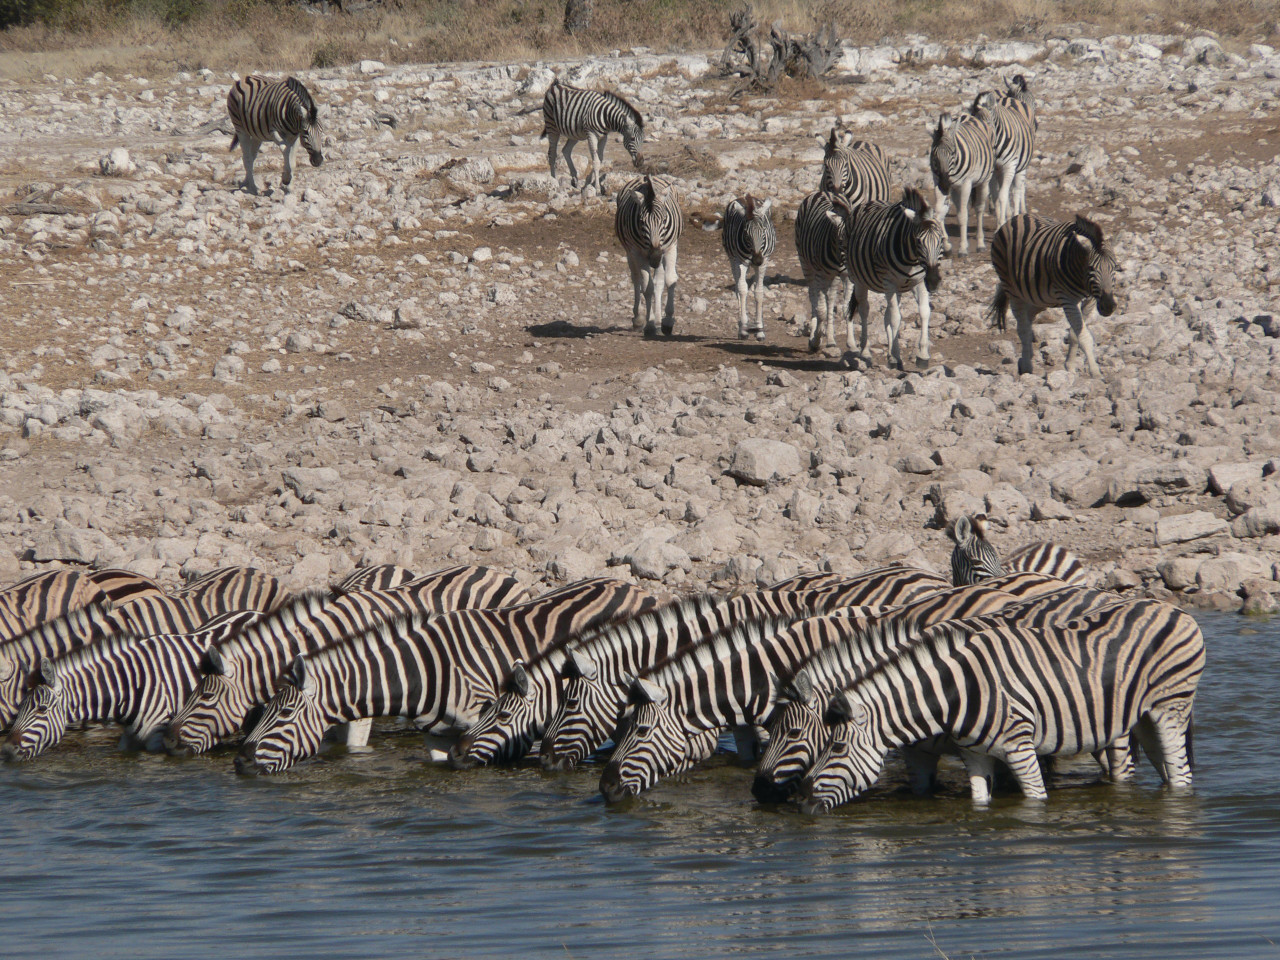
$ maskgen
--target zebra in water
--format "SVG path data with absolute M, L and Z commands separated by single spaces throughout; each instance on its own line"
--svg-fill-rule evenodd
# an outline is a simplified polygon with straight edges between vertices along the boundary
M 810 305 L 809 336 L 809 350 L 816 353 L 822 344 L 824 331 L 827 347 L 835 344 L 834 327 L 835 315 L 848 298 L 848 279 L 846 252 L 849 205 L 841 194 L 820 191 L 807 195 L 798 207 L 795 226 L 795 246 L 808 289 Z M 839 301 L 834 297 L 832 289 L 838 278 L 843 283 Z M 847 341 L 848 350 L 854 349 L 851 321 Z
M 587 141 L 591 168 L 590 185 L 602 193 L 600 174 L 608 133 L 616 132 L 622 135 L 624 146 L 638 170 L 641 165 L 641 149 L 644 133 L 644 120 L 637 109 L 617 94 L 584 89 L 562 83 L 557 78 L 546 91 L 543 104 L 544 127 L 540 137 L 548 140 L 548 162 L 552 179 L 557 175 L 558 144 L 561 137 L 565 138 L 563 154 L 574 189 L 579 186 L 578 174 L 571 155 L 574 147 L 583 139 Z
M 994 547 L 987 539 L 988 519 L 985 514 L 976 514 L 971 518 L 965 514 L 958 518 L 948 533 L 956 543 L 951 556 L 952 582 L 957 586 L 979 583 L 1006 573 L 1029 572 L 1052 577 L 1074 585 L 1084 585 L 1089 577 L 1078 556 L 1068 548 L 1052 543 L 1032 543 L 1013 551 L 1002 561 Z
M 295 660 L 236 757 L 236 769 L 243 773 L 276 773 L 317 752 L 326 729 L 358 719 L 383 716 L 407 716 L 429 732 L 460 733 L 473 723 L 484 705 L 498 697 L 502 682 L 517 661 L 526 661 L 562 638 L 646 611 L 654 601 L 641 589 L 619 581 L 601 578 L 581 582 L 520 605 L 494 610 L 463 610 L 427 617 L 415 615 L 387 623 Z
M 487 567 L 455 566 L 387 590 L 364 589 L 333 596 L 316 590 L 297 597 L 239 635 L 209 647 L 200 663 L 201 679 L 193 692 L 175 713 L 163 740 L 168 752 L 187 755 L 205 752 L 237 731 L 252 726 L 257 711 L 276 693 L 278 679 L 298 655 L 312 653 L 398 617 L 446 612 L 466 608 L 496 608 L 521 601 L 524 593 L 517 580 Z M 348 731 L 348 745 L 364 745 L 357 742 L 367 737 L 367 730 L 360 727 Z
M 57 659 L 45 658 L 38 660 L 32 672 L 36 682 L 22 702 L 0 754 L 5 761 L 30 760 L 59 742 L 69 724 L 112 721 L 126 727 L 121 746 L 157 749 L 162 726 L 195 685 L 200 654 L 211 643 L 237 632 L 259 614 L 255 611 L 241 611 L 217 617 L 198 633 L 144 637 L 121 634 L 73 651 Z
M 723 219 L 722 244 L 729 259 L 734 281 L 739 310 L 738 339 L 747 339 L 753 331 L 757 340 L 763 341 L 766 337 L 763 323 L 763 290 L 766 266 L 776 247 L 776 231 L 770 215 L 772 200 L 766 199 L 760 204 L 749 194 L 744 198 L 735 198 L 727 205 Z M 756 271 L 755 285 L 756 319 L 754 330 L 748 328 L 748 273 L 753 266 Z
M 644 337 L 656 336 L 656 310 L 663 308 L 662 334 L 669 337 L 673 333 L 676 286 L 678 279 L 676 268 L 678 240 L 682 233 L 683 217 L 674 183 L 668 178 L 647 176 L 629 181 L 619 192 L 616 199 L 615 232 L 627 255 L 633 287 L 633 329 L 640 329 L 640 304 L 643 296 L 645 308 Z
M 235 131 L 229 149 L 240 146 L 246 175 L 243 187 L 255 196 L 259 192 L 252 173 L 258 151 L 263 142 L 272 141 L 281 144 L 283 149 L 282 187 L 287 188 L 292 181 L 292 151 L 299 138 L 307 151 L 312 165 L 318 168 L 324 162 L 319 137 L 321 130 L 317 107 L 307 88 L 293 76 L 277 82 L 254 74 L 236 82 L 228 93 L 225 103 Z
M 997 230 L 992 246 L 992 262 L 999 280 L 989 313 L 1000 331 L 1004 331 L 1009 310 L 1013 312 L 1022 349 L 1018 367 L 1019 374 L 1032 373 L 1033 324 L 1038 314 L 1051 307 L 1062 307 L 1069 326 L 1069 341 L 1066 364 L 1070 366 L 1079 347 L 1092 377 L 1102 377 L 1094 355 L 1094 340 L 1084 321 L 1095 305 L 1102 317 L 1111 317 L 1116 305 L 1113 275 L 1119 268 L 1098 224 L 1078 214 L 1072 223 L 1027 214 L 1011 219 Z
M 571 649 L 561 674 L 565 684 L 561 707 L 544 731 L 541 749 L 542 765 L 549 769 L 571 769 L 605 744 L 616 727 L 618 713 L 625 705 L 630 678 L 652 668 L 661 658 L 648 648 L 633 657 L 630 645 L 614 646 L 609 641 L 618 637 L 583 642 Z M 848 579 L 829 574 L 805 575 L 775 584 L 765 591 L 804 595 L 803 608 L 812 611 L 884 608 L 915 600 L 946 587 L 946 581 L 920 570 L 904 567 L 878 568 Z
M 846 254 L 848 275 L 853 288 L 848 308 L 848 339 L 851 344 L 855 304 L 861 321 L 859 356 L 867 361 L 869 298 L 870 291 L 882 293 L 886 298 L 885 322 L 889 365 L 903 370 L 900 346 L 901 315 L 900 300 L 903 293 L 913 291 L 919 308 L 920 332 L 916 358 L 917 367 L 928 367 L 930 353 L 929 330 L 930 308 L 929 295 L 940 284 L 940 264 L 945 233 L 940 220 L 935 218 L 921 193 L 915 188 L 905 187 L 902 201 L 896 204 L 869 201 L 852 209 L 846 218 Z
M 950 200 L 956 203 L 960 242 L 960 255 L 968 255 L 968 213 L 971 193 L 976 193 L 974 206 L 978 251 L 985 249 L 983 216 L 994 168 L 991 128 L 981 118 L 966 115 L 956 118 L 944 113 L 933 132 L 929 160 L 935 186 L 935 205 L 940 223 L 945 220 Z M 943 248 L 949 252 L 953 247 L 948 239 Z
M 834 127 L 824 149 L 823 172 L 820 181 L 819 192 L 841 193 L 853 207 L 867 201 L 887 202 L 890 197 L 890 183 L 887 162 L 884 152 L 878 145 L 865 141 L 853 140 L 852 134 L 846 131 L 843 137 L 838 137 Z
M 779 707 L 769 725 L 769 746 L 762 758 L 752 792 L 762 802 L 782 802 L 793 792 L 826 742 L 828 731 L 822 720 L 822 712 L 831 694 L 858 681 L 878 664 L 918 640 L 927 628 L 943 621 L 984 617 L 1016 621 L 1031 628 L 1064 621 L 1118 602 L 1114 595 L 1076 589 L 1053 578 L 1031 573 L 1018 573 L 935 594 L 865 622 L 817 618 L 797 624 L 794 630 L 826 630 L 829 635 L 814 656 L 800 665 L 792 676 L 777 676 Z M 938 760 L 937 745 L 917 745 L 902 748 L 916 793 L 928 791 Z M 1119 757 L 1111 766 L 1114 779 L 1123 779 L 1124 759 Z
M 976 632 L 959 620 L 933 626 L 920 639 L 868 673 L 860 682 L 832 697 L 823 720 L 836 729 L 799 788 L 803 812 L 825 811 L 868 789 L 878 777 L 887 749 L 946 735 L 958 746 L 967 769 L 974 803 L 988 803 L 996 759 L 1008 764 L 1027 799 L 1047 799 L 1038 758 L 1099 751 L 1133 731 L 1165 783 L 1175 790 L 1191 786 L 1190 733 L 1194 695 L 1205 660 L 1203 639 L 1193 617 L 1169 605 L 1147 600 L 1118 603 L 1085 617 L 1035 630 L 1007 622 L 990 623 Z M 930 690 L 931 696 L 916 696 L 917 690 Z
M 1021 99 L 1001 98 L 989 90 L 976 95 L 969 114 L 982 120 L 990 127 L 994 167 L 989 194 L 995 195 L 995 221 L 997 228 L 1013 216 L 1026 213 L 1026 173 L 1034 153 L 1036 123 L 1033 110 Z

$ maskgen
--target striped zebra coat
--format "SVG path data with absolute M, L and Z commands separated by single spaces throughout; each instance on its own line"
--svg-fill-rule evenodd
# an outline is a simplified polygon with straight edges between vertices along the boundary
M 65 570 L 49 571 L 29 577 L 0 591 L 0 642 L 15 638 L 44 624 L 96 603 L 122 604 L 139 597 L 163 594 L 160 588 L 152 579 L 124 570 L 108 569 L 84 572 Z
M 1008 764 L 1027 799 L 1047 798 L 1037 757 L 1097 752 L 1133 730 L 1165 783 L 1177 789 L 1190 785 L 1189 734 L 1194 694 L 1204 663 L 1203 640 L 1193 618 L 1166 604 L 1144 600 L 1112 605 L 1091 615 L 1041 629 L 1029 629 L 1014 623 L 999 623 L 974 631 L 961 620 L 940 624 L 830 701 L 825 718 L 836 729 L 800 788 L 802 811 L 825 811 L 868 789 L 876 781 L 888 748 L 946 735 L 959 747 L 969 774 L 973 799 L 980 804 L 989 800 L 995 760 Z M 907 691 L 928 691 L 919 697 Z
M 848 301 L 848 279 L 846 253 L 849 205 L 841 194 L 820 191 L 807 195 L 798 207 L 795 226 L 795 244 L 803 275 L 807 285 L 810 303 L 809 352 L 817 352 L 823 342 L 824 332 L 826 346 L 835 346 L 834 322 L 840 307 Z M 843 282 L 839 300 L 832 293 L 837 280 Z M 852 349 L 852 333 L 848 345 Z
M 260 614 L 255 611 L 242 611 L 218 616 L 198 633 L 141 637 L 126 635 L 112 637 L 59 658 L 39 660 L 33 671 L 36 682 L 21 704 L 0 754 L 6 760 L 30 760 L 59 742 L 69 724 L 89 722 L 114 722 L 126 727 L 121 747 L 157 749 L 162 726 L 195 685 L 199 658 L 208 645 L 234 633 Z
M 865 141 L 855 140 L 848 130 L 841 137 L 834 127 L 824 148 L 823 172 L 820 181 L 819 192 L 841 193 L 852 207 L 868 201 L 888 202 L 890 198 L 890 183 L 887 162 L 884 152 L 878 145 Z
M 516 580 L 487 567 L 456 566 L 387 590 L 361 589 L 333 597 L 323 592 L 310 592 L 297 597 L 239 635 L 209 647 L 200 664 L 201 678 L 195 690 L 175 713 L 165 736 L 165 747 L 170 753 L 191 754 L 204 752 L 254 722 L 257 710 L 275 695 L 279 679 L 297 656 L 314 652 L 399 617 L 444 613 L 463 608 L 494 608 L 522 600 L 524 591 Z M 364 582 L 384 581 L 388 578 L 379 572 Z
M 412 717 L 420 727 L 436 733 L 460 733 L 474 723 L 484 705 L 497 697 L 514 664 L 569 636 L 645 611 L 653 602 L 643 590 L 618 581 L 601 578 L 575 584 L 526 603 L 497 610 L 464 610 L 428 617 L 416 615 L 386 623 L 296 660 L 235 758 L 238 772 L 275 773 L 317 752 L 326 729 L 363 718 L 387 716 Z
M 846 240 L 847 269 L 852 288 L 848 312 L 847 346 L 853 348 L 853 317 L 855 305 L 861 321 L 861 332 L 858 349 L 860 358 L 869 362 L 867 350 L 870 291 L 885 295 L 886 307 L 884 318 L 890 366 L 903 370 L 900 343 L 902 293 L 912 291 L 919 306 L 920 334 L 916 356 L 917 367 L 928 367 L 930 354 L 929 323 L 931 313 L 929 295 L 940 284 L 940 264 L 945 236 L 941 221 L 933 216 L 927 203 L 917 189 L 906 187 L 901 202 L 892 205 L 870 200 L 847 213 Z
M 591 171 L 589 183 L 598 193 L 602 192 L 600 176 L 606 142 L 610 131 L 619 133 L 635 167 L 640 168 L 644 128 L 643 118 L 637 109 L 617 94 L 584 89 L 561 83 L 557 78 L 547 90 L 543 102 L 544 127 L 540 137 L 548 140 L 548 160 L 551 178 L 556 178 L 559 140 L 564 137 L 563 155 L 570 174 L 572 187 L 579 187 L 578 174 L 571 155 L 578 142 L 587 140 Z
M 1062 307 L 1069 327 L 1069 343 L 1066 362 L 1070 367 L 1079 347 L 1091 376 L 1102 376 L 1094 355 L 1094 340 L 1084 321 L 1095 304 L 1100 315 L 1109 318 L 1116 308 L 1112 276 L 1119 268 L 1098 224 L 1078 214 L 1073 223 L 1027 215 L 1013 218 L 998 229 L 992 245 L 992 262 L 999 280 L 989 313 L 999 330 L 1004 331 L 1008 311 L 1013 310 L 1022 350 L 1018 366 L 1019 374 L 1033 372 L 1034 322 L 1039 313 L 1051 307 Z
M 987 539 L 987 517 L 982 513 L 972 517 L 962 516 L 958 518 L 948 532 L 955 542 L 951 557 L 953 583 L 957 586 L 979 583 L 1008 573 L 1031 572 L 1053 577 L 1074 585 L 1085 585 L 1088 576 L 1079 558 L 1069 549 L 1053 543 L 1032 543 L 1017 549 L 1002 561 L 994 547 Z
M 292 76 L 277 82 L 254 74 L 236 82 L 228 93 L 226 101 L 234 132 L 230 148 L 241 147 L 246 176 L 243 186 L 249 193 L 258 194 L 253 174 L 256 157 L 262 143 L 269 141 L 281 144 L 283 151 L 282 187 L 287 188 L 292 181 L 292 150 L 300 138 L 312 165 L 318 167 L 323 163 L 320 139 L 321 126 L 316 105 L 307 88 Z
M 970 114 L 983 120 L 991 130 L 994 167 L 990 190 L 995 198 L 995 221 L 997 228 L 1013 216 L 1026 213 L 1026 174 L 1033 156 L 1036 126 L 1033 109 L 1021 100 L 1008 97 L 999 97 L 993 92 L 987 91 L 977 95 L 970 109 Z
M 960 241 L 959 255 L 968 255 L 968 215 L 971 193 L 976 193 L 974 206 L 978 251 L 985 249 L 983 213 L 987 203 L 989 183 L 995 170 L 991 128 L 980 118 L 967 115 L 956 117 L 943 114 L 933 132 L 929 160 L 935 186 L 935 205 L 939 222 L 944 221 L 951 201 L 956 204 Z M 953 247 L 948 239 L 943 248 L 949 252 Z
M 772 201 L 767 198 L 760 204 L 749 193 L 745 198 L 736 198 L 730 201 L 725 210 L 722 229 L 722 244 L 730 263 L 739 309 L 738 339 L 746 339 L 753 331 L 758 341 L 766 338 L 763 323 L 763 290 L 766 266 L 776 247 L 776 232 L 770 214 Z M 755 283 L 756 318 L 754 329 L 748 326 L 748 273 L 753 266 L 756 270 Z
M 656 311 L 663 303 L 662 334 L 670 337 L 673 331 L 677 275 L 676 266 L 678 242 L 683 226 L 683 217 L 674 183 L 667 178 L 646 176 L 630 180 L 619 192 L 616 199 L 615 232 L 627 255 L 633 288 L 633 330 L 641 327 L 640 304 L 644 302 L 644 337 L 656 337 Z

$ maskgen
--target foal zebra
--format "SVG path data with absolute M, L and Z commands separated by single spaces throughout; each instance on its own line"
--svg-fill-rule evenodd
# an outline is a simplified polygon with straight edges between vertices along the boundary
M 295 598 L 238 636 L 209 647 L 200 663 L 201 679 L 190 697 L 175 713 L 163 741 L 169 753 L 203 753 L 244 727 L 251 726 L 256 709 L 267 703 L 276 692 L 278 679 L 298 655 L 312 653 L 392 619 L 415 614 L 443 613 L 469 607 L 496 607 L 520 601 L 524 593 L 516 580 L 487 567 L 456 566 L 387 590 L 366 589 L 331 597 L 322 592 L 309 592 Z M 387 580 L 380 574 L 370 580 Z
M 1047 308 L 1062 307 L 1070 333 L 1066 362 L 1069 367 L 1079 346 L 1092 377 L 1102 376 L 1095 358 L 1093 338 L 1084 321 L 1096 302 L 1097 313 L 1108 318 L 1114 311 L 1113 275 L 1119 268 L 1098 224 L 1078 214 L 1073 223 L 1023 214 L 1000 226 L 992 243 L 992 262 L 999 280 L 989 313 L 1000 331 L 1004 331 L 1008 310 L 1013 309 L 1022 350 L 1017 372 L 1032 373 L 1033 324 L 1037 315 Z
M 739 310 L 738 338 L 745 339 L 754 331 L 757 341 L 766 339 L 763 323 L 763 290 L 766 266 L 776 247 L 776 231 L 770 215 L 771 199 L 759 204 L 749 193 L 745 198 L 736 198 L 730 201 L 725 210 L 722 231 L 722 245 L 729 259 L 734 280 Z M 755 285 L 756 319 L 754 330 L 748 328 L 748 272 L 753 266 L 756 271 Z
M 656 336 L 656 310 L 662 306 L 665 292 L 665 305 L 662 322 L 662 332 L 666 337 L 673 333 L 676 285 L 678 280 L 676 269 L 678 239 L 682 233 L 683 217 L 674 183 L 668 178 L 647 176 L 629 181 L 619 192 L 616 199 L 615 232 L 627 255 L 633 287 L 633 329 L 640 329 L 640 303 L 643 295 L 645 307 L 644 337 Z
M 128 635 L 111 637 L 56 659 L 40 658 L 33 671 L 36 682 L 21 704 L 0 754 L 7 761 L 31 759 L 58 743 L 69 724 L 96 721 L 113 721 L 126 727 L 121 746 L 155 749 L 163 724 L 196 684 L 199 656 L 208 645 L 234 633 L 260 614 L 256 611 L 243 611 L 219 616 L 197 633 L 143 637 Z
M 600 171 L 609 132 L 619 132 L 636 168 L 641 164 L 640 150 L 644 133 L 644 121 L 638 110 L 617 94 L 584 89 L 561 83 L 557 78 L 546 91 L 543 104 L 544 127 L 540 137 L 548 139 L 548 160 L 551 178 L 556 178 L 559 139 L 563 136 L 565 140 L 563 155 L 570 173 L 572 187 L 579 187 L 579 179 L 571 156 L 573 148 L 583 139 L 587 140 L 591 167 L 590 184 L 601 193 Z
M 940 263 L 945 236 L 941 221 L 934 217 L 920 192 L 913 187 L 905 187 L 902 201 L 896 204 L 869 201 L 852 209 L 847 216 L 846 243 L 847 270 L 853 289 L 848 308 L 848 340 L 852 346 L 853 313 L 856 306 L 861 322 L 859 356 L 867 361 L 869 294 L 873 289 L 886 297 L 885 324 L 889 365 L 903 370 L 900 346 L 901 315 L 900 302 L 902 293 L 913 290 L 919 309 L 921 330 L 916 355 L 917 367 L 928 367 L 930 353 L 929 330 L 930 308 L 929 293 L 937 289 L 940 279 Z
M 472 724 L 485 703 L 498 697 L 501 683 L 517 661 L 526 661 L 543 648 L 560 642 L 564 638 L 648 610 L 653 600 L 641 589 L 619 581 L 601 578 L 581 582 L 520 605 L 496 610 L 461 610 L 429 617 L 414 615 L 387 623 L 295 660 L 235 759 L 238 772 L 275 773 L 317 752 L 327 728 L 372 716 L 405 716 L 431 732 L 462 732 Z
M 981 118 L 965 115 L 955 118 L 943 113 L 933 134 L 929 160 L 935 186 L 935 204 L 940 222 L 944 222 L 950 199 L 956 203 L 960 240 L 960 255 L 968 255 L 968 212 L 971 192 L 976 192 L 975 210 L 978 251 L 985 248 L 983 216 L 994 166 L 991 129 Z M 951 244 L 948 239 L 944 244 L 944 250 L 951 251 Z
M 1008 573 L 1029 572 L 1052 577 L 1074 585 L 1083 585 L 1089 578 L 1078 556 L 1066 547 L 1050 543 L 1032 543 L 1017 549 L 1002 561 L 994 547 L 987 539 L 987 517 L 982 513 L 972 517 L 964 516 L 958 517 L 949 533 L 955 543 L 951 557 L 953 583 L 957 586 L 979 583 Z
M 991 188 L 995 195 L 995 221 L 997 228 L 1013 216 L 1026 213 L 1026 173 L 1034 153 L 1036 124 L 1033 110 L 1020 99 L 1000 98 L 993 92 L 987 91 L 977 95 L 970 109 L 970 114 L 983 120 L 991 130 L 994 171 Z
M 1204 664 L 1203 640 L 1193 618 L 1168 604 L 1142 600 L 1117 604 L 1085 617 L 1038 630 L 1012 623 L 987 624 L 975 633 L 962 621 L 938 624 L 852 687 L 833 696 L 824 719 L 837 728 L 799 789 L 804 812 L 825 811 L 868 789 L 876 781 L 888 748 L 947 736 L 958 746 L 968 771 L 974 803 L 988 803 L 996 759 L 1008 764 L 1027 799 L 1047 799 L 1037 757 L 1097 752 L 1133 730 L 1165 783 L 1176 789 L 1190 786 L 1189 735 L 1195 689 Z
M 809 350 L 816 353 L 822 343 L 824 329 L 827 346 L 834 346 L 834 313 L 839 309 L 831 291 L 837 279 L 841 279 L 843 287 L 839 303 L 843 304 L 847 299 L 848 278 L 846 254 L 848 204 L 841 194 L 820 191 L 807 195 L 798 207 L 795 226 L 795 244 L 803 275 L 807 283 L 810 303 Z M 847 348 L 853 350 L 852 325 L 850 320 Z
M 840 193 L 854 206 L 870 200 L 888 202 L 890 195 L 889 174 L 885 154 L 879 146 L 866 141 L 855 141 L 849 131 L 841 138 L 837 138 L 837 130 L 833 128 L 824 150 L 823 170 L 818 191 Z
M 319 167 L 324 162 L 319 140 L 321 127 L 315 102 L 304 85 L 293 77 L 276 82 L 254 74 L 236 82 L 225 99 L 235 133 L 229 149 L 234 150 L 239 143 L 246 174 L 243 185 L 249 193 L 258 194 L 253 174 L 255 159 L 262 143 L 269 140 L 283 146 L 282 186 L 287 188 L 292 180 L 292 149 L 300 138 L 313 166 Z

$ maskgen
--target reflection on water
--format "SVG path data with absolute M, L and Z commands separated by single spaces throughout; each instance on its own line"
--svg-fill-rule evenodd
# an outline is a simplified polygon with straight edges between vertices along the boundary
M 748 770 L 716 761 L 620 807 L 605 807 L 595 791 L 600 768 L 547 776 L 535 767 L 458 772 L 425 765 L 416 735 L 388 735 L 371 755 L 325 757 L 279 777 L 242 779 L 233 775 L 229 752 L 190 759 L 119 755 L 108 729 L 73 735 L 54 754 L 26 766 L 0 770 L 3 957 L 351 956 L 355 957 L 822 956 L 931 957 L 930 934 L 950 957 L 1279 957 L 1280 813 L 1273 784 L 1280 759 L 1280 713 L 1274 709 L 1273 678 L 1280 677 L 1280 624 L 1259 628 L 1232 617 L 1202 619 L 1210 656 L 1197 704 L 1197 788 L 1188 797 L 1166 795 L 1148 765 L 1133 785 L 1099 785 L 1092 760 L 1060 768 L 1048 805 L 1001 795 L 986 811 L 972 808 L 958 764 L 936 798 L 913 798 L 893 765 L 876 792 L 823 818 L 755 805 Z

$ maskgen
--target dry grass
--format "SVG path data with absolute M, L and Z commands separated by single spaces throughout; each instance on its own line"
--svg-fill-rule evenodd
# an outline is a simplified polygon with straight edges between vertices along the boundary
M 578 56 L 643 45 L 660 51 L 702 49 L 724 42 L 730 12 L 741 0 L 597 0 L 591 29 L 573 38 L 562 31 L 563 0 L 394 0 L 359 13 L 318 15 L 299 7 L 258 0 L 46 0 L 60 5 L 52 25 L 36 24 L 0 32 L 0 76 L 17 79 L 48 73 L 74 77 L 96 72 L 150 74 L 207 67 L 220 70 L 291 70 L 339 65 L 370 57 L 390 63 L 483 60 L 515 61 Z M 1252 39 L 1270 36 L 1280 18 L 1280 0 L 902 0 L 894 5 L 874 0 L 755 0 L 757 16 L 762 25 L 780 19 L 792 32 L 810 30 L 826 19 L 835 20 L 844 36 L 865 44 L 912 31 L 947 40 L 984 32 L 990 37 L 1038 36 L 1058 23 L 1086 22 L 1100 33 L 1122 31 L 1165 32 L 1210 29 L 1222 35 Z

